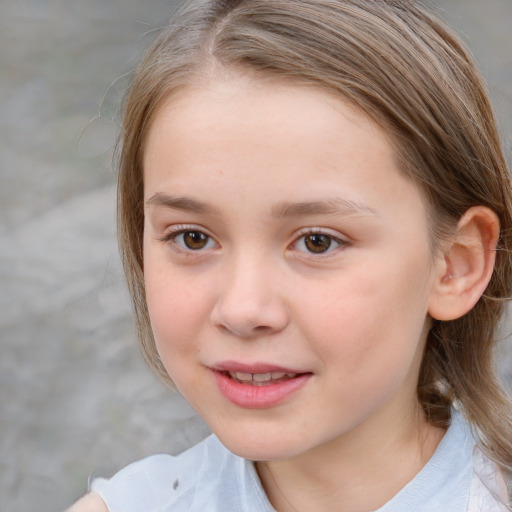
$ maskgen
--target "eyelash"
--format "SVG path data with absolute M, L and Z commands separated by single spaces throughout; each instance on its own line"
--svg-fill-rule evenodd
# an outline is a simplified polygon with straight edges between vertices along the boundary
M 288 246 L 292 248 L 308 237 L 313 237 L 315 236 L 328 238 L 329 244 L 326 251 L 315 252 L 308 249 L 297 251 L 309 255 L 309 257 L 325 257 L 338 249 L 350 245 L 349 241 L 340 238 L 332 234 L 321 228 L 305 228 L 296 234 L 294 241 Z M 173 251 L 192 256 L 195 252 L 197 254 L 204 251 L 207 247 L 203 247 L 196 250 L 189 247 L 184 247 L 175 240 L 181 235 L 194 233 L 203 235 L 207 239 L 206 246 L 212 241 L 218 246 L 214 239 L 197 226 L 191 225 L 180 225 L 172 228 L 172 230 L 163 237 L 158 240 L 169 245 Z M 338 245 L 331 249 L 332 242 Z M 305 240 L 302 244 L 306 245 Z
M 205 231 L 197 226 L 191 225 L 181 225 L 171 228 L 173 229 L 163 237 L 158 240 L 162 242 L 168 244 L 173 251 L 188 255 L 193 255 L 193 253 L 197 253 L 202 252 L 201 249 L 197 250 L 181 246 L 176 240 L 180 235 L 195 233 L 198 233 L 205 236 L 208 239 L 206 243 L 208 244 L 210 241 L 214 241 L 213 237 L 204 232 Z
M 317 252 L 305 250 L 300 252 L 305 254 L 309 257 L 327 257 L 339 249 L 350 245 L 349 241 L 331 233 L 327 230 L 322 228 L 305 228 L 297 233 L 295 240 L 290 246 L 291 247 L 296 246 L 307 237 L 319 236 L 320 237 L 326 237 L 329 241 L 329 246 L 327 250 L 322 252 Z M 332 242 L 338 245 L 331 249 Z M 305 245 L 305 241 L 301 243 Z

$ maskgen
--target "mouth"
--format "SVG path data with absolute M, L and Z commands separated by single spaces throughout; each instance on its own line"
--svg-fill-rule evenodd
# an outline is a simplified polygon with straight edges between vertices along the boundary
M 300 371 L 296 369 L 287 368 L 266 364 L 245 364 L 237 362 L 224 362 L 211 369 L 218 389 L 223 396 L 237 406 L 252 409 L 262 409 L 276 406 L 290 399 L 303 388 L 307 385 L 314 373 Z
M 221 373 L 232 380 L 241 384 L 253 386 L 267 386 L 276 384 L 293 379 L 303 374 L 293 372 L 289 373 L 278 371 L 262 373 L 254 373 L 234 371 L 221 371 Z

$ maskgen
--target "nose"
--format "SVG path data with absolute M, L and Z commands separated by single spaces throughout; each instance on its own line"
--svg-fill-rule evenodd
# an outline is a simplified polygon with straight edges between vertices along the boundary
M 289 312 L 281 292 L 282 287 L 275 272 L 271 272 L 264 262 L 252 262 L 246 261 L 234 265 L 226 272 L 219 276 L 222 282 L 221 287 L 221 292 L 212 311 L 212 321 L 215 326 L 225 331 L 242 338 L 252 338 L 271 335 L 282 331 L 289 324 Z

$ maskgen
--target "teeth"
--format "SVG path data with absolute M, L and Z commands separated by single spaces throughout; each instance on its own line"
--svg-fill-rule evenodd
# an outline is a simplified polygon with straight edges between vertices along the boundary
M 231 371 L 230 374 L 230 375 L 238 380 L 243 381 L 250 381 L 253 379 L 253 375 L 251 373 L 235 372 L 234 375 Z
M 253 378 L 254 381 L 259 382 L 263 382 L 268 381 L 272 379 L 272 373 L 267 373 L 263 374 L 253 374 L 252 378 Z
M 230 377 L 236 380 L 243 382 L 254 382 L 259 383 L 280 380 L 286 378 L 295 378 L 297 375 L 297 373 L 271 372 L 259 374 L 254 374 L 242 372 L 229 372 Z

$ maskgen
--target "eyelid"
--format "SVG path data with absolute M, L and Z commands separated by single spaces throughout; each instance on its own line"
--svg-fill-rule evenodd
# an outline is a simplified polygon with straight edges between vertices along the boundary
M 213 241 L 217 247 L 219 246 L 218 242 L 214 238 L 207 229 L 199 225 L 191 224 L 177 224 L 169 227 L 164 235 L 157 240 L 168 245 L 173 251 L 188 255 L 198 254 L 206 251 L 208 249 L 196 250 L 184 248 L 177 244 L 175 240 L 179 235 L 189 232 L 199 232 L 203 234 Z
M 315 253 L 304 251 L 296 251 L 308 256 L 306 257 L 317 258 L 328 257 L 338 252 L 339 248 L 343 249 L 351 244 L 351 240 L 337 231 L 328 228 L 314 227 L 307 227 L 299 230 L 295 233 L 292 243 L 288 246 L 293 249 L 293 247 L 304 237 L 310 235 L 323 235 L 329 237 L 335 242 L 339 244 L 339 246 L 332 250 L 322 253 Z

